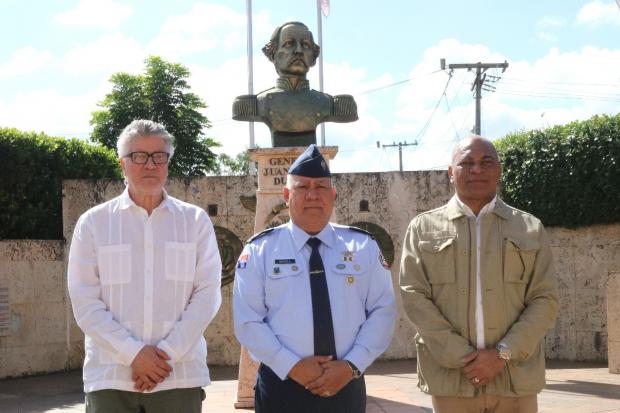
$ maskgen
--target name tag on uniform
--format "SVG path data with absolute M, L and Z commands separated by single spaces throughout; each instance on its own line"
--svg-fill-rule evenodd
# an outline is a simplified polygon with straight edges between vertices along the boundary
M 296 260 L 293 258 L 289 258 L 291 259 L 277 259 L 275 260 L 275 264 L 295 264 Z

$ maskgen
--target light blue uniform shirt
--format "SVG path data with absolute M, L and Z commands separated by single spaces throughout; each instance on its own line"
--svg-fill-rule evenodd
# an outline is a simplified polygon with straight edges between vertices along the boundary
M 313 320 L 309 267 L 311 248 L 305 243 L 311 236 L 290 221 L 268 233 L 255 238 L 245 246 L 237 265 L 233 296 L 234 325 L 237 338 L 248 350 L 253 358 L 269 366 L 281 379 L 285 379 L 291 369 L 299 360 L 314 355 Z M 384 261 L 377 244 L 368 234 L 329 222 L 317 236 L 322 242 L 319 250 L 325 268 L 334 328 L 337 358 L 349 360 L 362 372 L 388 347 L 393 333 L 396 315 L 396 308 L 390 272 L 383 265 Z

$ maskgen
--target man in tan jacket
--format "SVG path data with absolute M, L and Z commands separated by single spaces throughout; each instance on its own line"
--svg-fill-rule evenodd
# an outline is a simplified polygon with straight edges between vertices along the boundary
M 455 147 L 448 173 L 457 193 L 446 205 L 419 215 L 410 222 L 404 242 L 400 273 L 400 284 L 405 310 L 418 331 L 415 337 L 418 359 L 419 388 L 433 396 L 435 412 L 537 413 L 537 394 L 543 388 L 545 381 L 544 335 L 554 324 L 558 307 L 557 292 L 551 262 L 551 252 L 543 224 L 534 216 L 506 205 L 496 194 L 502 168 L 492 142 L 474 135 L 459 142 Z

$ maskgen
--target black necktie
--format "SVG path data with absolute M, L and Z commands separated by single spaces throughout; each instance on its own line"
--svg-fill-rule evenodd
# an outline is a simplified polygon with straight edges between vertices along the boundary
M 332 317 L 328 290 L 325 271 L 321 257 L 319 253 L 319 248 L 321 241 L 317 238 L 309 238 L 307 242 L 311 247 L 312 251 L 309 262 L 313 315 L 314 341 L 314 355 L 332 355 L 335 360 L 337 358 Z

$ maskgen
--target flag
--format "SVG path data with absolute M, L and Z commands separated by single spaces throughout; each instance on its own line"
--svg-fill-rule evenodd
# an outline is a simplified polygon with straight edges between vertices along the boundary
M 330 5 L 329 0 L 317 0 L 320 4 L 320 6 L 323 16 L 328 17 L 329 13 Z M 615 0 L 619 2 L 620 2 L 620 0 Z

